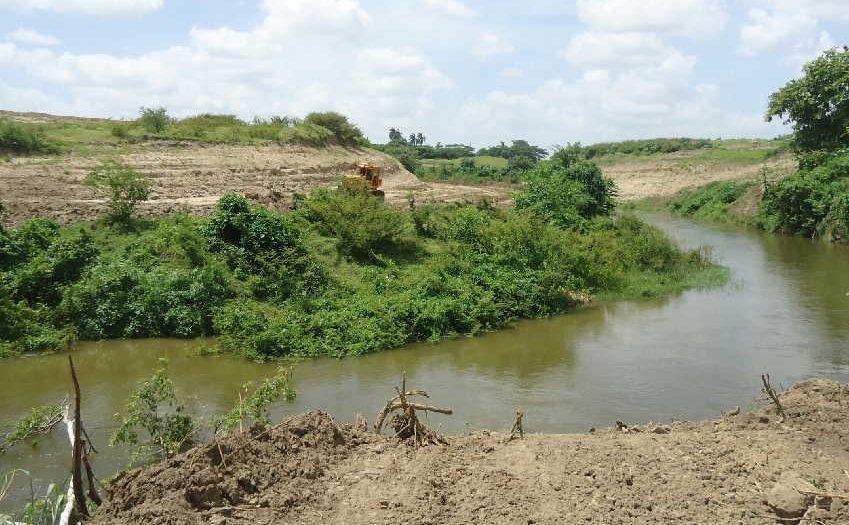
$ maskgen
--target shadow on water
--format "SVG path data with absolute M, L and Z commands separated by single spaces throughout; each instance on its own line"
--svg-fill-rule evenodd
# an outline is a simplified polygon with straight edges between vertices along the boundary
M 453 406 L 453 417 L 431 416 L 431 423 L 453 433 L 475 428 L 508 429 L 516 406 L 526 409 L 525 426 L 528 431 L 567 432 L 625 422 L 713 417 L 726 407 L 749 404 L 757 394 L 760 373 L 769 372 L 775 383 L 788 384 L 815 375 L 849 382 L 849 248 L 801 239 L 764 235 L 736 228 L 707 226 L 662 214 L 642 215 L 687 247 L 711 246 L 717 260 L 731 269 L 733 284 L 719 289 L 693 290 L 662 299 L 604 304 L 553 318 L 520 322 L 507 330 L 347 359 L 320 359 L 299 363 L 295 369 L 296 403 L 276 408 L 274 418 L 314 408 L 328 409 L 338 420 L 347 421 L 360 412 L 371 420 L 406 370 L 410 386 L 430 390 L 433 404 Z M 253 363 L 227 356 L 198 357 L 192 352 L 205 341 L 146 340 L 82 343 L 74 355 L 84 393 L 84 417 L 101 452 L 96 465 L 102 474 L 112 473 L 126 463 L 125 453 L 105 446 L 121 406 L 136 382 L 152 373 L 159 357 L 166 357 L 180 394 L 189 399 L 188 409 L 207 420 L 233 405 L 242 383 L 272 374 L 276 365 Z M 65 355 L 0 361 L 0 383 L 7 387 L 0 399 L 0 421 L 18 418 L 34 405 L 59 402 L 70 388 Z M 0 473 L 17 467 L 30 469 L 39 480 L 62 480 L 67 472 L 67 445 L 60 431 L 34 448 L 18 447 L 0 458 Z M 0 506 L 16 509 L 27 495 L 19 490 Z

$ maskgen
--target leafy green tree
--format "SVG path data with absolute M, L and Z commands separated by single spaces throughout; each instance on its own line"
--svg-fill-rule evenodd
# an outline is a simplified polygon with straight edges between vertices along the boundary
M 165 131 L 174 120 L 168 115 L 166 107 L 159 107 L 153 108 L 141 107 L 139 111 L 139 121 L 144 129 L 150 133 L 159 134 Z
M 768 109 L 765 116 L 767 122 L 779 116 L 785 124 L 792 124 L 794 131 L 794 145 L 799 151 L 804 152 L 823 150 L 828 151 L 849 147 L 849 65 L 849 47 L 841 49 L 832 49 L 825 52 L 819 57 L 804 66 L 804 74 L 802 78 L 791 81 L 770 96 Z
M 405 143 L 406 141 L 402 132 L 395 128 L 390 128 L 389 133 L 389 138 L 390 142 L 396 142 Z
M 147 200 L 152 191 L 153 183 L 151 179 L 138 171 L 132 166 L 115 161 L 106 161 L 90 172 L 84 181 L 85 185 L 90 187 L 108 199 L 107 210 L 107 218 L 110 222 L 119 223 L 126 223 L 130 218 L 138 203 Z

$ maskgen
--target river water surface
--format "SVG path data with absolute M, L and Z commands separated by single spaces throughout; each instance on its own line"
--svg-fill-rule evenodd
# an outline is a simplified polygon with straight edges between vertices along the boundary
M 548 319 L 521 322 L 509 329 L 473 338 L 461 338 L 434 344 L 416 344 L 402 349 L 349 359 L 318 359 L 295 366 L 296 401 L 273 410 L 274 419 L 311 408 L 326 408 L 340 421 L 350 421 L 359 412 L 372 419 L 406 370 L 410 387 L 430 390 L 432 404 L 454 407 L 455 416 L 431 416 L 431 424 L 451 433 L 483 428 L 509 430 L 515 407 L 525 408 L 525 429 L 532 432 L 580 432 L 594 426 L 611 426 L 615 421 L 640 422 L 713 417 L 732 405 L 748 406 L 758 394 L 761 373 L 770 372 L 774 384 L 787 386 L 803 378 L 817 376 L 849 382 L 849 248 L 809 240 L 766 235 L 730 227 L 709 226 L 663 214 L 643 215 L 686 247 L 710 246 L 717 261 L 731 269 L 731 284 L 718 289 L 694 290 L 662 299 L 604 304 Z M 171 375 L 190 412 L 208 419 L 232 406 L 242 383 L 271 375 L 276 367 L 225 356 L 200 357 L 193 354 L 203 341 L 148 340 L 81 343 L 74 356 L 83 394 L 83 419 L 99 451 L 95 470 L 107 477 L 126 464 L 126 451 L 106 446 L 117 413 L 137 381 L 152 374 L 160 357 L 168 358 Z M 31 406 L 60 402 L 71 387 L 65 354 L 0 361 L 0 421 L 7 422 L 25 414 Z M 61 481 L 67 478 L 69 455 L 65 432 L 56 431 L 34 448 L 20 445 L 0 458 L 0 474 L 15 468 L 29 469 L 39 488 L 48 480 Z M 20 508 L 30 491 L 20 482 L 0 506 L 0 512 Z

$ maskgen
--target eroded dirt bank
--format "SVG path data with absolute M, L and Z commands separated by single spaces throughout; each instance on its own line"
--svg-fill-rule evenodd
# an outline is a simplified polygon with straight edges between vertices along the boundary
M 602 524 L 661 523 L 776 523 L 776 516 L 784 517 L 783 524 L 804 516 L 804 523 L 849 523 L 849 501 L 809 494 L 813 492 L 849 494 L 849 385 L 810 379 L 795 386 L 781 398 L 789 419 L 783 425 L 770 405 L 715 420 L 606 429 L 584 434 L 560 435 L 526 434 L 525 439 L 508 442 L 505 434 L 482 432 L 448 437 L 450 445 L 415 449 L 390 438 L 339 425 L 326 413 L 312 412 L 292 418 L 269 430 L 224 439 L 220 444 L 224 462 L 216 445 L 202 445 L 164 463 L 121 474 L 113 482 L 111 500 L 98 511 L 93 524 L 273 523 L 408 524 L 518 523 L 525 524 L 586 523 Z M 532 416 L 524 424 L 532 430 Z
M 370 162 L 384 166 L 384 188 L 388 203 L 405 205 L 408 193 L 415 194 L 417 202 L 476 202 L 484 198 L 496 204 L 509 201 L 507 191 L 502 188 L 423 183 L 392 158 L 374 150 L 331 146 L 319 148 L 290 145 L 219 145 L 172 141 L 154 141 L 111 150 L 106 146 L 96 155 L 68 154 L 50 157 L 18 157 L 0 163 L 0 194 L 7 209 L 9 222 L 15 224 L 34 216 L 49 217 L 65 224 L 92 218 L 102 211 L 106 202 L 82 183 L 86 175 L 104 158 L 117 158 L 134 166 L 154 180 L 154 190 L 150 200 L 138 206 L 141 215 L 159 215 L 179 211 L 199 215 L 209 214 L 221 196 L 233 192 L 243 194 L 255 201 L 280 209 L 290 206 L 294 192 L 307 193 L 317 187 L 335 185 L 340 177 L 352 172 L 351 165 L 355 162 Z

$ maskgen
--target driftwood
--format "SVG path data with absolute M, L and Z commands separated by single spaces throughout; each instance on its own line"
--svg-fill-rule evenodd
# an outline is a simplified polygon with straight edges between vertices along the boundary
M 776 409 L 781 419 L 780 422 L 783 423 L 786 421 L 786 416 L 783 408 L 776 393 L 770 383 L 770 379 L 769 374 L 762 374 L 761 377 L 763 385 L 763 391 L 771 400 L 776 407 Z
M 418 418 L 417 411 L 439 413 L 449 415 L 453 414 L 453 410 L 449 408 L 442 408 L 414 402 L 408 401 L 408 397 L 416 396 L 429 397 L 427 392 L 420 390 L 406 391 L 406 375 L 403 375 L 401 388 L 396 388 L 397 395 L 388 401 L 384 407 L 378 414 L 374 426 L 375 433 L 381 433 L 386 419 L 390 414 L 394 413 L 391 419 L 392 426 L 395 431 L 395 436 L 403 440 L 412 440 L 413 444 L 417 446 L 432 444 L 447 444 L 444 438 L 422 424 Z

